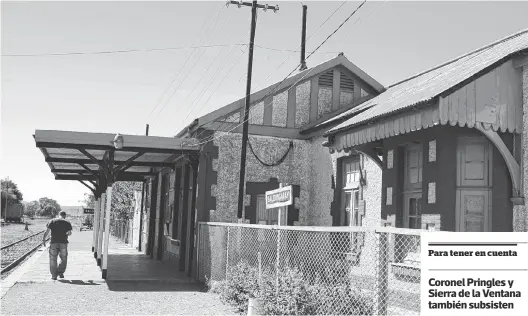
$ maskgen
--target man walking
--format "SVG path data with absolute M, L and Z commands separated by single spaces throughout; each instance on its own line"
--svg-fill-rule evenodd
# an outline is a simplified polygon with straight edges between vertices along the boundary
M 50 220 L 47 225 L 47 230 L 43 237 L 43 244 L 45 247 L 45 242 L 48 234 L 51 230 L 51 238 L 49 251 L 50 265 L 50 270 L 53 280 L 57 280 L 57 275 L 64 279 L 64 273 L 67 267 L 67 263 L 68 249 L 67 251 L 68 237 L 72 232 L 72 226 L 70 222 L 66 220 L 66 212 L 62 211 L 60 213 L 60 217 Z M 57 267 L 57 257 L 60 256 L 61 262 Z

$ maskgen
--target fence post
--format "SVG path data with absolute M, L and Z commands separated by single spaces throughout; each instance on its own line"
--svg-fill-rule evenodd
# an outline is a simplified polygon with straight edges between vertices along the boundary
M 228 225 L 227 230 L 227 235 L 226 252 L 226 269 L 225 267 L 226 273 L 225 271 L 226 281 L 227 279 L 228 274 L 229 260 L 229 251 L 230 233 L 230 228 Z
M 376 285 L 377 294 L 376 311 L 377 311 L 376 315 L 387 315 L 388 297 L 389 292 L 388 289 L 388 276 L 389 278 L 388 256 L 389 252 L 388 233 L 384 232 L 376 232 L 378 239 L 378 259 Z

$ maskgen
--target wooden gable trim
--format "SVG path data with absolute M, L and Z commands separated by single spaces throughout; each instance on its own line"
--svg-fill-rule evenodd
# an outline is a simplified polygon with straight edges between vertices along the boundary
M 259 100 L 267 94 L 275 90 L 276 88 L 281 87 L 281 89 L 276 91 L 273 95 L 279 94 L 293 85 L 303 77 L 303 81 L 308 80 L 317 75 L 342 63 L 342 59 L 338 57 L 323 63 L 310 69 L 308 69 L 288 78 L 282 82 L 277 83 L 256 92 L 250 95 L 250 104 L 254 103 Z M 245 98 L 242 98 L 217 110 L 205 115 L 198 119 L 200 125 L 202 125 L 226 115 L 237 110 L 238 109 L 243 107 L 245 103 Z
M 268 136 L 284 138 L 300 139 L 302 138 L 300 134 L 298 129 L 294 128 L 281 127 L 271 126 L 255 125 L 249 124 L 248 129 L 249 136 L 250 135 Z M 219 132 L 226 132 L 228 131 L 232 133 L 242 133 L 242 124 L 235 129 L 231 130 L 234 126 L 230 128 L 226 128 L 225 123 L 219 122 L 212 122 L 208 124 L 207 129 L 212 130 Z
M 347 111 L 373 98 L 375 95 L 370 95 L 362 98 L 356 99 L 349 105 L 341 108 L 333 112 L 325 114 L 318 119 L 314 121 L 304 125 L 300 130 L 301 134 L 312 132 L 317 129 L 333 125 L 337 125 L 340 122 L 347 119 L 351 116 L 357 115 L 360 112 L 351 113 L 351 114 L 325 124 L 325 120 L 326 121 Z
M 311 80 L 313 85 L 313 78 L 318 76 L 323 73 L 338 66 L 345 68 L 351 73 L 355 73 L 354 78 L 358 78 L 359 81 L 365 83 L 365 86 L 369 86 L 365 90 L 371 93 L 376 92 L 380 93 L 384 90 L 383 86 L 355 65 L 342 55 L 321 64 L 303 71 L 293 76 L 288 78 L 281 83 L 277 83 L 254 93 L 250 95 L 250 104 L 252 104 L 259 100 L 267 94 L 275 90 L 276 88 L 281 87 L 281 89 L 273 93 L 274 96 L 281 93 L 295 84 L 301 84 L 306 81 Z M 242 98 L 217 110 L 198 118 L 198 122 L 197 126 L 201 126 L 236 111 L 238 109 L 243 109 L 245 102 L 245 98 Z

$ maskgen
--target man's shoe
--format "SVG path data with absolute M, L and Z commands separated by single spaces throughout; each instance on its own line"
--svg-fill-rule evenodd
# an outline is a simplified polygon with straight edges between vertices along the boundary
M 53 275 L 51 279 L 53 280 L 57 280 L 57 277 L 53 277 Z
M 60 273 L 59 276 L 60 278 L 64 278 L 64 274 L 62 273 Z

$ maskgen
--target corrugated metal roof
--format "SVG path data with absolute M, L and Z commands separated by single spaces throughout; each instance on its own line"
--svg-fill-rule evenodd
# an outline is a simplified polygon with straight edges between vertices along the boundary
M 347 120 L 328 131 L 327 134 L 333 134 L 340 130 L 364 124 L 373 119 L 379 118 L 404 109 L 433 99 L 442 93 L 510 55 L 528 48 L 528 29 L 527 29 L 465 55 L 394 85 L 388 88 L 385 92 L 358 106 L 333 118 L 335 120 L 364 110 L 365 111 Z

